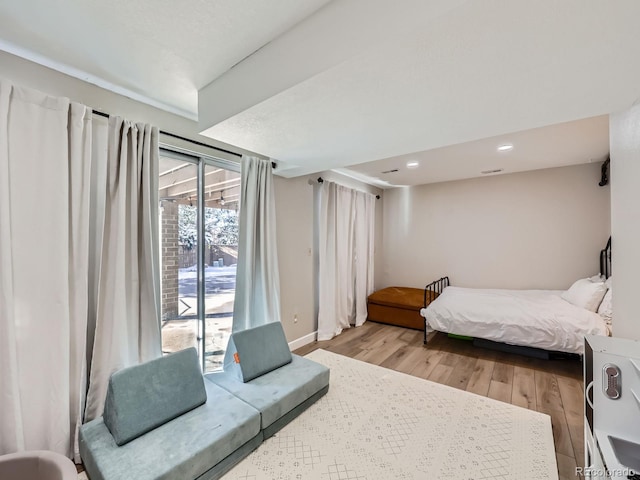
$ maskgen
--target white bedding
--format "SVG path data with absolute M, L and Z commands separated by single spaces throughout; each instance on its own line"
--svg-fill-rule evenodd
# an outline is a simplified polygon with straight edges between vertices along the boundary
M 601 316 L 596 313 L 574 306 L 560 297 L 564 291 L 475 289 L 448 286 L 441 295 L 426 308 L 421 310 L 421 315 L 425 317 L 430 328 L 439 331 L 486 339 L 509 344 L 535 347 L 548 350 L 582 354 L 584 349 L 584 334 L 608 335 L 607 326 Z

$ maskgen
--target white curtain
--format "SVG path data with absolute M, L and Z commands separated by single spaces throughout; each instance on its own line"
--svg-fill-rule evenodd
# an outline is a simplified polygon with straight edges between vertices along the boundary
M 329 181 L 325 181 L 320 186 L 319 203 L 319 283 L 318 340 L 329 340 L 353 324 L 358 327 L 365 322 L 367 317 L 367 297 L 373 290 L 373 273 L 375 204 L 375 196 L 364 192 L 345 187 Z
M 89 178 L 91 166 L 91 111 L 84 106 L 0 81 L 0 454 L 31 449 L 47 449 L 71 456 L 80 419 L 86 382 L 85 344 L 86 340 L 89 201 Z
M 244 155 L 241 166 L 241 195 L 239 219 L 239 240 L 233 322 L 233 332 L 276 321 L 280 321 L 280 298 L 279 277 L 276 235 L 275 202 L 271 161 Z
M 96 230 L 102 232 L 101 244 L 92 260 L 99 262 L 92 266 L 96 275 L 92 280 L 92 302 L 95 306 L 95 317 L 91 314 L 95 330 L 85 422 L 102 415 L 109 377 L 116 370 L 161 356 L 159 260 L 158 245 L 158 167 L 159 154 L 157 129 L 148 125 L 131 123 L 119 117 L 109 119 L 106 169 L 95 176 L 106 176 L 106 183 L 97 184 L 97 197 L 106 192 L 103 211 L 97 210 L 105 223 L 95 225 Z
M 101 415 L 106 382 L 112 370 L 160 355 L 157 255 L 157 132 L 149 126 L 137 126 L 113 118 L 108 128 L 103 118 L 93 118 L 90 108 L 0 80 L 0 454 L 35 449 L 53 450 L 78 460 L 77 435 L 86 407 L 89 416 Z M 86 406 L 89 371 L 91 382 Z
M 360 326 L 367 320 L 367 298 L 373 292 L 374 284 L 375 224 L 375 204 L 376 200 L 374 195 L 359 191 L 355 191 L 355 200 L 354 245 L 354 268 L 355 326 Z

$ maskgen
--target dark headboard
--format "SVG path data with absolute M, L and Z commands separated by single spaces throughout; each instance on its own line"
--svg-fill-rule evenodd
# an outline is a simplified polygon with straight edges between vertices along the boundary
M 605 278 L 609 278 L 611 275 L 611 236 L 609 239 L 604 249 L 600 251 L 600 274 L 605 276 Z

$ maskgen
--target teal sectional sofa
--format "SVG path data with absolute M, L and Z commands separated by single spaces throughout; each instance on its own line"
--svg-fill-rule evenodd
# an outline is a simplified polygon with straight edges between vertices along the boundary
M 114 373 L 110 379 L 103 416 L 82 426 L 80 433 L 80 451 L 87 474 L 91 480 L 121 480 L 134 478 L 138 480 L 203 480 L 218 479 L 259 445 L 325 394 L 329 387 L 329 368 L 310 360 L 291 354 L 279 321 L 233 334 L 226 351 L 224 371 L 203 376 L 200 369 L 196 351 L 192 348 Z

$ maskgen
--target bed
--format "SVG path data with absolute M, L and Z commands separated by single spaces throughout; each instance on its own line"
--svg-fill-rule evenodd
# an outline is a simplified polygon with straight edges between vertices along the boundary
M 450 286 L 448 277 L 444 277 L 428 285 L 424 290 L 425 306 L 420 312 L 424 318 L 425 330 L 424 341 L 427 345 L 427 331 L 437 331 L 481 339 L 480 345 L 489 346 L 486 341 L 527 349 L 576 354 L 582 354 L 584 349 L 584 334 L 608 335 L 610 314 L 598 313 L 607 298 L 610 311 L 611 240 L 600 253 L 601 278 L 579 279 L 569 290 L 514 290 L 465 288 Z M 575 294 L 586 287 L 592 296 L 582 304 L 583 297 L 575 301 Z

